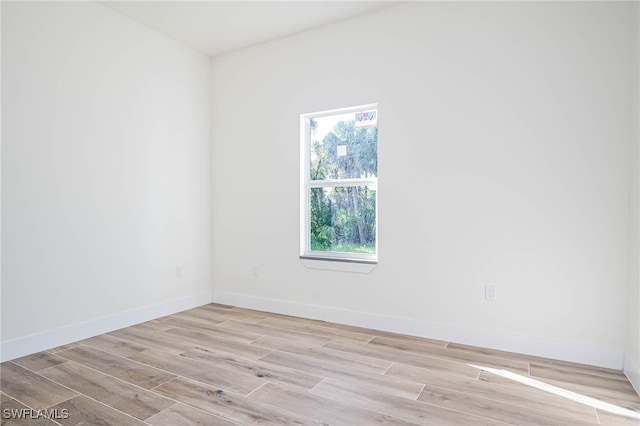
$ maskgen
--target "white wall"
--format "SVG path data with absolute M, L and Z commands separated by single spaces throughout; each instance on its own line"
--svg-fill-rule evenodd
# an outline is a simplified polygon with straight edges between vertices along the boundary
M 627 338 L 627 302 L 630 231 L 631 75 L 632 3 L 453 3 L 412 3 L 216 58 L 212 63 L 213 170 L 214 300 L 364 325 L 620 368 Z M 379 265 L 368 275 L 305 268 L 298 259 L 299 223 L 299 114 L 371 102 L 379 102 Z M 497 302 L 483 301 L 485 283 L 496 284 Z M 253 265 L 259 266 L 259 276 L 252 276 Z
M 640 3 L 635 2 L 635 29 L 633 51 L 634 64 L 633 73 L 634 78 L 632 112 L 634 119 L 633 124 L 632 153 L 630 157 L 632 165 L 631 206 L 630 253 L 631 257 L 629 277 L 627 341 L 624 370 L 640 395 Z
M 92 2 L 2 2 L 2 356 L 3 360 L 210 301 L 211 279 L 210 64 L 210 59 Z M 176 277 L 176 266 L 183 266 L 183 277 Z

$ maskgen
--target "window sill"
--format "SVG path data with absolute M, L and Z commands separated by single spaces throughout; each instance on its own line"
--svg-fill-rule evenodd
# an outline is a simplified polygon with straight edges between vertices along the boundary
M 375 269 L 377 265 L 377 261 L 358 259 L 338 258 L 340 259 L 332 258 L 327 258 L 307 256 L 300 256 L 300 260 L 305 267 L 312 269 L 330 270 L 335 271 L 358 273 L 369 273 Z

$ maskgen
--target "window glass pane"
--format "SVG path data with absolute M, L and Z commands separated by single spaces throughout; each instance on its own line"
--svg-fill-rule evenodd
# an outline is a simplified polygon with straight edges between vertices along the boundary
M 309 196 L 310 206 L 310 242 L 312 251 L 325 251 L 372 254 L 376 254 L 376 189 L 366 186 L 353 186 L 349 187 L 335 187 L 311 188 Z
M 327 180 L 377 177 L 377 111 L 372 110 L 310 118 L 310 180 Z

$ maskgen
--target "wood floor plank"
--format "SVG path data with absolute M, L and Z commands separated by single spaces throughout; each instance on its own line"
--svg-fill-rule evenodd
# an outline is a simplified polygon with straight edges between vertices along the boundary
M 636 411 L 640 411 L 640 396 L 633 394 L 619 392 L 608 389 L 604 389 L 564 382 L 561 382 L 548 379 L 535 379 L 541 382 L 547 384 L 582 395 Z M 482 371 L 479 376 L 478 380 L 501 384 L 512 387 L 529 388 L 529 386 L 521 383 L 486 371 Z
M 5 362 L 0 365 L 0 387 L 5 394 L 27 405 L 31 408 L 38 409 L 48 408 L 61 402 L 78 396 L 78 393 L 68 389 L 40 375 L 11 362 Z
M 168 408 L 146 420 L 146 422 L 154 426 L 239 426 L 237 424 L 201 410 L 181 403 L 178 403 L 173 406 Z
M 448 342 L 435 339 L 430 339 L 422 337 L 408 335 L 390 332 L 372 329 L 335 323 L 326 322 L 321 325 L 321 327 L 326 328 L 341 330 L 370 335 L 374 337 L 387 337 L 408 342 L 412 342 L 421 343 L 430 342 L 439 347 L 445 348 L 448 344 Z
M 140 323 L 127 327 L 130 329 L 142 330 L 148 332 L 161 333 L 172 327 L 164 323 L 164 321 L 160 318 Z
M 250 311 L 259 313 L 265 315 L 265 319 L 271 319 L 297 323 L 301 325 L 312 326 L 319 326 L 325 323 L 325 321 L 317 319 L 306 318 L 295 316 L 278 313 L 251 310 L 244 308 L 235 307 L 234 309 L 241 311 Z
M 270 383 L 268 383 L 249 396 L 250 399 L 259 401 L 282 408 L 284 410 L 300 411 L 308 413 L 323 424 L 335 426 L 340 425 L 350 426 L 355 425 L 372 425 L 376 424 L 393 425 L 413 425 L 417 423 L 409 422 L 370 410 L 339 402 L 316 395 L 302 393 Z
M 326 379 L 310 393 L 358 407 L 387 414 L 400 419 L 422 425 L 456 426 L 465 425 L 504 425 L 509 423 L 501 422 L 427 404 L 422 402 L 394 396 L 353 385 L 334 379 Z
M 504 369 L 518 373 L 529 374 L 529 363 L 527 362 L 496 357 L 488 355 L 476 354 L 465 351 L 456 351 L 455 349 L 441 348 L 436 345 L 414 342 L 406 342 L 398 339 L 385 337 L 375 337 L 366 346 L 377 347 L 404 352 L 409 352 L 417 354 L 453 360 L 466 364 L 470 363 L 488 367 Z
M 190 350 L 197 346 L 202 346 L 240 356 L 246 358 L 257 359 L 271 352 L 271 350 L 252 345 L 247 342 L 232 339 L 225 337 L 215 336 L 205 333 L 203 333 L 177 328 L 166 331 L 168 335 L 178 338 L 193 345 L 186 350 Z
M 251 324 L 233 320 L 229 320 L 219 324 L 219 327 L 249 332 L 259 336 L 268 336 L 280 338 L 284 340 L 291 340 L 301 342 L 305 342 L 313 344 L 317 346 L 321 346 L 329 342 L 332 338 L 329 338 L 303 332 L 281 329 L 264 325 L 261 323 Z
M 231 320 L 235 320 L 248 323 L 256 323 L 266 318 L 268 314 L 257 311 L 244 310 L 235 308 L 227 309 L 218 307 L 211 305 L 206 305 L 190 310 L 189 312 L 193 311 L 202 313 L 206 313 L 212 317 L 218 319 Z
M 455 343 L 449 343 L 446 348 L 460 353 L 465 352 L 515 360 L 543 366 L 560 368 L 580 374 L 584 373 L 598 375 L 605 377 L 627 380 L 622 371 L 601 367 L 575 363 L 571 362 L 540 357 L 486 348 L 472 346 Z
M 580 394 L 600 400 L 635 411 L 640 412 L 640 398 L 636 393 L 620 392 L 614 390 L 582 385 L 571 383 L 557 381 L 549 379 L 536 379 L 545 383 Z
M 210 303 L 206 305 L 221 309 L 233 309 L 237 308 L 236 306 L 223 304 L 219 303 Z M 205 306 L 204 304 L 203 306 Z
M 221 318 L 213 318 L 210 314 L 206 313 L 200 313 L 189 311 L 183 311 L 174 314 L 168 315 L 164 317 L 157 319 L 163 322 L 170 319 L 182 319 L 190 321 L 195 321 L 206 324 L 212 326 L 225 320 Z
M 240 374 L 207 364 L 182 356 L 177 356 L 152 349 L 131 356 L 128 358 L 137 361 L 143 364 L 164 370 L 180 376 L 185 377 L 218 387 L 225 390 L 235 392 L 242 395 L 246 395 L 263 385 L 266 381 L 264 379 L 249 375 Z
M 321 421 L 315 420 L 300 414 L 301 410 L 291 412 L 269 404 L 265 404 L 218 388 L 183 378 L 178 378 L 154 389 L 159 393 L 172 398 L 186 404 L 203 410 L 230 421 L 243 425 L 252 425 L 257 424 L 271 426 L 294 425 L 324 425 Z
M 237 329 L 226 327 L 221 327 L 219 323 L 210 328 L 206 329 L 190 327 L 188 323 L 182 320 L 169 322 L 175 327 L 167 331 L 171 333 L 176 334 L 182 337 L 190 335 L 190 333 L 201 333 L 199 334 L 192 334 L 191 337 L 201 338 L 205 338 L 210 341 L 213 339 L 220 338 L 243 343 L 249 343 L 263 336 L 263 334 Z
M 63 426 L 137 426 L 144 426 L 145 423 L 128 415 L 84 396 L 79 396 L 55 406 L 54 408 L 61 410 L 67 410 L 69 415 L 67 419 L 56 420 Z
M 230 371 L 242 374 L 255 376 L 271 382 L 279 383 L 304 389 L 309 390 L 318 384 L 322 379 L 322 377 L 270 363 L 244 358 L 238 357 L 225 353 L 199 347 L 184 353 L 183 356 Z
M 346 367 L 321 360 L 309 358 L 284 352 L 275 351 L 270 354 L 262 358 L 263 361 L 288 367 L 303 371 L 320 376 L 337 378 L 347 381 L 394 395 L 411 399 L 415 399 L 420 393 L 424 384 L 407 379 L 403 379 L 371 373 L 353 368 Z
M 51 416 L 41 415 L 37 412 L 32 412 L 29 407 L 13 399 L 8 399 L 0 404 L 0 411 L 2 416 L 0 425 L 5 426 L 53 426 L 58 425 L 48 417 L 64 416 L 64 413 L 49 412 Z
M 206 321 L 202 319 L 193 319 L 181 317 L 173 316 L 172 318 L 168 318 L 164 323 L 172 326 L 171 328 L 177 327 L 187 329 L 192 331 L 196 331 L 215 334 L 219 332 L 219 328 L 217 325 L 224 321 Z M 239 337 L 243 336 L 239 333 Z
M 158 320 L 164 321 L 167 319 L 172 318 L 183 319 L 202 322 L 210 324 L 214 324 L 222 322 L 226 320 L 225 318 L 213 316 L 210 311 L 202 310 L 196 310 L 192 309 L 163 317 Z
M 159 333 L 153 331 L 143 330 L 130 327 L 108 333 L 108 335 L 137 344 L 141 344 L 148 347 L 154 348 L 177 355 L 196 346 L 196 343 L 189 342 L 172 335 L 165 332 Z
M 597 422 L 586 422 L 565 417 L 551 415 L 546 412 L 502 402 L 498 404 L 486 398 L 434 386 L 426 385 L 418 400 L 437 406 L 461 412 L 495 420 L 524 426 L 557 425 L 577 423 L 584 425 L 597 425 Z
M 127 413 L 136 418 L 143 420 L 173 405 L 174 401 L 129 383 L 73 362 L 70 362 L 41 371 L 42 375 L 77 392 L 90 397 L 106 405 Z
M 420 354 L 426 352 L 435 351 L 435 353 L 440 353 L 436 349 L 443 351 L 446 350 L 446 342 L 424 339 L 404 339 L 392 337 L 375 336 L 366 344 L 391 348 L 404 351 L 413 352 Z
M 605 377 L 598 375 L 585 373 L 581 374 L 577 374 L 558 367 L 554 367 L 544 366 L 536 364 L 532 364 L 530 374 L 533 378 L 550 379 L 556 381 L 575 384 L 603 389 L 608 389 L 623 393 L 634 394 L 635 391 L 629 382 L 624 377 L 615 378 Z
M 173 327 L 165 322 L 166 320 L 162 321 L 158 320 L 145 322 L 130 326 L 128 329 L 144 331 L 157 334 L 165 333 L 164 332 Z
M 58 353 L 61 356 L 85 366 L 136 385 L 146 389 L 150 389 L 175 377 L 174 375 L 134 361 L 85 346 L 81 347 L 77 347 Z
M 148 346 L 142 345 L 107 334 L 104 334 L 80 341 L 83 344 L 105 352 L 113 354 L 118 356 L 125 357 L 148 349 Z
M 640 412 L 636 412 L 637 416 L 625 416 L 614 414 L 605 410 L 597 409 L 597 414 L 599 421 L 601 425 L 610 426 L 636 426 L 640 425 Z
M 366 343 L 373 338 L 373 336 L 361 333 L 347 331 L 325 327 L 321 327 L 321 322 L 315 321 L 310 323 L 308 322 L 301 322 L 292 317 L 289 317 L 285 319 L 270 317 L 259 322 L 258 324 L 277 328 L 279 329 L 306 333 L 330 339 L 339 338 L 343 338 L 359 342 Z
M 63 363 L 67 362 L 67 360 L 54 354 L 47 352 L 39 352 L 34 354 L 12 360 L 12 362 L 30 370 L 36 372 L 43 369 Z
M 504 403 L 531 408 L 558 416 L 570 418 L 580 422 L 587 422 L 596 423 L 597 419 L 593 408 L 589 406 L 534 388 L 518 387 L 512 387 L 445 373 L 438 371 L 424 369 L 399 363 L 394 363 L 385 374 L 392 376 L 410 378 L 417 381 L 452 390 L 486 398 L 500 403 Z
M 477 368 L 469 366 L 467 363 L 435 357 L 420 355 L 414 353 L 410 353 L 380 346 L 360 345 L 349 344 L 343 341 L 335 341 L 333 340 L 323 347 L 346 352 L 347 352 L 394 362 L 400 362 L 409 365 L 451 373 L 476 378 L 480 372 Z
M 316 347 L 315 345 L 292 341 L 271 337 L 262 337 L 251 344 L 272 349 L 326 361 L 375 373 L 384 373 L 392 363 L 391 361 L 374 358 L 348 352 L 339 351 L 323 347 Z
M 53 353 L 61 352 L 62 351 L 76 347 L 81 345 L 77 342 L 73 342 L 68 344 L 59 346 L 48 350 L 48 352 Z

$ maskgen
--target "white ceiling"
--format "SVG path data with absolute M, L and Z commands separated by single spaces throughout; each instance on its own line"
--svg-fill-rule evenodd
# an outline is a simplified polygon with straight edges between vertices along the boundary
M 385 8 L 395 4 L 397 0 L 382 1 L 212 1 L 98 1 L 103 5 L 155 30 L 189 46 L 211 57 L 233 50 L 257 44 Z

